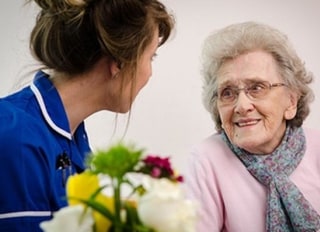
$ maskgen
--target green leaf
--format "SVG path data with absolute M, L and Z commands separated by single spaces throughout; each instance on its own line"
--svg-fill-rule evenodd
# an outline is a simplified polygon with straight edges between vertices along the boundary
M 136 208 L 129 203 L 125 202 L 124 204 L 124 208 L 126 212 L 126 222 L 124 226 L 124 228 L 125 232 L 154 232 L 154 230 L 144 225 L 143 224 L 139 218 L 139 216 Z
M 101 173 L 109 175 L 111 178 L 122 179 L 126 173 L 133 172 L 136 165 L 137 165 L 144 150 L 142 149 L 137 149 L 133 146 L 127 146 L 121 143 L 119 143 L 106 150 L 99 150 L 94 153 L 89 157 L 88 164 L 92 167 L 92 171 L 96 173 Z
M 110 185 L 104 185 L 102 186 L 101 186 L 97 189 L 95 191 L 90 197 L 89 199 L 93 200 L 98 196 L 100 192 L 102 192 L 103 189 L 109 186 Z M 74 199 L 77 200 L 79 199 L 71 196 L 67 197 L 70 199 Z
M 88 200 L 76 198 L 73 198 L 84 204 L 88 207 L 90 207 L 94 210 L 98 212 L 108 219 L 112 222 L 116 221 L 115 220 L 115 217 L 111 211 L 106 207 L 102 204 L 98 202 L 93 199 L 89 198 Z
M 126 226 L 133 228 L 133 225 L 137 224 L 141 224 L 136 208 L 135 208 L 131 206 L 127 203 L 124 203 L 124 208 L 126 211 Z

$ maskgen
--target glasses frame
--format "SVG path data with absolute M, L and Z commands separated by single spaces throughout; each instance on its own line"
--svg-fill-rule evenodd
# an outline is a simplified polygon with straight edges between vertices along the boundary
M 230 100 L 230 102 L 223 100 L 222 99 L 219 93 L 220 93 L 219 89 L 225 89 L 225 87 L 219 87 L 217 93 L 212 97 L 217 97 L 218 101 L 219 101 L 224 105 L 233 105 L 237 100 L 241 91 L 244 91 L 245 95 L 251 100 L 258 100 L 263 97 L 267 95 L 272 88 L 279 87 L 288 87 L 288 85 L 284 83 L 271 83 L 267 81 L 263 81 L 259 82 L 255 82 L 256 84 L 261 83 L 265 84 L 265 86 L 267 86 L 266 90 L 267 90 L 263 95 L 257 98 L 252 96 L 250 93 L 251 89 L 252 88 L 254 84 L 252 84 L 242 88 L 232 87 L 228 87 L 231 89 L 235 92 L 235 94 L 234 99 Z

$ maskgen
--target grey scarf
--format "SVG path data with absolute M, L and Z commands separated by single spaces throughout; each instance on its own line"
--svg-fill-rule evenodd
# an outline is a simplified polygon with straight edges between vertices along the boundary
M 288 127 L 282 142 L 275 151 L 267 155 L 256 155 L 248 152 L 232 144 L 224 132 L 222 134 L 222 139 L 226 142 L 229 147 L 242 162 L 253 176 L 268 189 L 266 220 L 266 230 L 269 232 L 312 232 L 320 229 L 320 217 L 296 186 L 290 181 L 289 177 L 299 164 L 304 155 L 306 147 L 305 137 L 302 128 L 292 128 Z

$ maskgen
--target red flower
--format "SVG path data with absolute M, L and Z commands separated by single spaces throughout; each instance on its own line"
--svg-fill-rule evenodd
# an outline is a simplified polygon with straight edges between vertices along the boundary
M 163 158 L 158 156 L 150 155 L 148 156 L 142 160 L 143 164 L 141 168 L 138 171 L 149 175 L 155 178 L 166 178 L 170 179 L 174 181 L 183 182 L 183 177 L 181 176 L 175 176 L 168 157 Z

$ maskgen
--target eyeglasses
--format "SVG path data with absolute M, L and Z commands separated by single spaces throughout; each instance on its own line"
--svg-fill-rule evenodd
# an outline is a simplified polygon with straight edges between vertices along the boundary
M 230 85 L 223 87 L 219 88 L 216 96 L 218 96 L 218 100 L 223 104 L 227 105 L 235 103 L 241 90 L 243 90 L 248 98 L 252 100 L 257 100 L 261 99 L 267 95 L 272 88 L 276 87 L 287 86 L 286 84 L 282 83 L 274 83 L 272 84 L 267 81 L 257 81 L 259 82 L 254 82 L 249 84 L 243 88 L 239 88 L 234 86 L 230 86 Z

